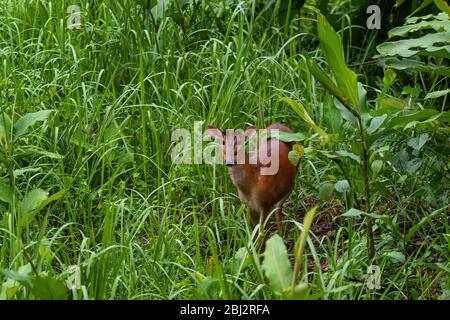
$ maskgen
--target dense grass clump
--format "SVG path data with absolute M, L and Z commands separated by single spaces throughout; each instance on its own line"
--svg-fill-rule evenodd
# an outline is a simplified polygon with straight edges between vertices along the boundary
M 73 1 L 9 0 L 0 9 L 0 219 L 0 299 L 23 299 L 38 297 L 17 279 L 17 274 L 78 283 L 67 295 L 74 299 L 277 299 L 262 269 L 261 247 L 264 236 L 251 228 L 245 211 L 223 166 L 173 164 L 171 160 L 172 132 L 179 127 L 193 131 L 197 121 L 223 128 L 246 128 L 250 123 L 262 127 L 279 121 L 308 136 L 295 189 L 285 207 L 283 240 L 291 254 L 303 228 L 304 214 L 317 204 L 318 210 L 308 238 L 301 273 L 302 281 L 308 283 L 310 297 L 328 299 L 428 299 L 449 298 L 450 286 L 449 155 L 448 121 L 398 130 L 380 139 L 369 161 L 382 160 L 371 167 L 371 212 L 389 218 L 372 220 L 376 252 L 374 259 L 368 259 L 366 223 L 371 216 L 341 216 L 353 207 L 363 208 L 358 192 L 334 187 L 346 179 L 354 186 L 364 184 L 356 165 L 328 159 L 313 131 L 280 97 L 286 97 L 302 103 L 313 120 L 330 134 L 343 133 L 333 146 L 333 151 L 351 149 L 355 141 L 343 138 L 353 128 L 340 117 L 334 99 L 313 76 L 305 61 L 306 55 L 326 69 L 316 33 L 316 15 L 305 8 L 291 19 L 269 19 L 255 1 L 192 1 L 156 15 L 136 1 L 80 1 L 81 28 L 67 28 L 67 8 Z M 377 42 L 372 32 L 357 46 L 351 43 L 352 31 L 362 27 L 352 26 L 350 1 L 330 1 L 336 29 L 343 38 L 347 62 L 359 75 L 368 93 L 369 106 L 373 109 L 383 88 L 383 69 L 372 60 Z M 384 94 L 405 104 L 407 109 L 435 109 L 448 116 L 447 95 L 425 100 L 426 93 L 448 89 L 448 77 L 398 70 L 398 77 Z M 366 286 L 368 267 L 378 265 L 381 277 L 379 289 Z

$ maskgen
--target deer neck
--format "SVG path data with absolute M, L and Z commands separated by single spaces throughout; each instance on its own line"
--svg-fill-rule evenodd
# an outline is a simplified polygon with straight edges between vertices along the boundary
M 256 174 L 257 176 L 258 168 L 254 165 L 246 163 L 244 164 L 237 164 L 227 168 L 232 180 L 236 187 L 243 193 L 248 194 L 251 192 L 252 186 L 255 182 Z

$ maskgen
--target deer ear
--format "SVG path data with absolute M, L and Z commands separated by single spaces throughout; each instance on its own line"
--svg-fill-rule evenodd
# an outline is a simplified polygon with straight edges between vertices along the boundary
M 224 136 L 223 132 L 222 132 L 217 128 L 211 125 L 207 125 L 206 136 L 213 137 L 216 139 L 223 140 L 223 136 Z

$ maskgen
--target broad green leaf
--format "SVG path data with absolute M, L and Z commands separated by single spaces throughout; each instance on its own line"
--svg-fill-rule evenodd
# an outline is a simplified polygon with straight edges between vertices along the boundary
M 0 268 L 0 274 L 2 274 L 8 279 L 2 284 L 0 294 L 0 300 L 9 300 L 13 299 L 17 291 L 23 286 L 27 286 L 31 283 L 31 279 L 30 275 L 32 271 L 31 265 L 29 263 L 20 267 L 17 272 L 16 272 L 5 269 L 2 270 L 6 272 L 2 272 Z
M 32 172 L 30 173 L 36 172 L 40 172 L 42 171 L 42 167 L 27 167 L 23 168 L 15 169 L 13 172 L 14 177 L 18 178 L 16 177 L 22 176 L 27 173 Z
M 38 248 L 38 252 L 42 260 L 45 264 L 49 264 L 52 261 L 53 257 L 51 249 L 51 242 L 44 237 L 40 242 Z
M 166 16 L 167 16 L 167 12 L 169 8 L 171 3 L 174 0 L 158 0 L 157 5 L 155 6 L 151 9 L 151 13 L 156 21 L 159 22 Z
M 414 128 L 419 125 L 424 124 L 424 125 L 428 124 L 432 124 L 433 122 L 437 122 L 444 114 L 445 113 L 440 113 L 421 121 L 417 120 L 408 122 L 404 127 L 404 129 Z
M 424 161 L 420 158 L 416 158 L 410 159 L 407 151 L 403 149 L 394 155 L 391 162 L 394 168 L 395 168 L 402 173 L 412 174 L 416 172 L 420 168 Z
M 397 76 L 395 72 L 391 69 L 386 69 L 384 73 L 383 82 L 384 85 L 388 87 L 392 85 L 392 84 L 395 80 Z
M 322 50 L 326 59 L 326 60 L 333 72 L 334 77 L 338 86 L 349 100 L 350 104 L 355 108 L 359 107 L 359 102 L 357 82 L 357 75 L 347 67 L 345 60 L 343 45 L 341 39 L 327 20 L 322 14 L 318 13 L 317 16 L 317 24 L 318 34 Z
M 363 116 L 364 117 L 368 115 L 369 111 L 369 109 L 367 103 L 367 91 L 364 86 L 361 82 L 357 82 L 358 95 L 359 99 L 358 113 L 362 114 Z
M 408 140 L 408 146 L 418 151 L 424 146 L 429 139 L 429 135 L 426 133 L 419 135 L 419 137 L 415 137 Z
M 381 160 L 374 160 L 371 165 L 371 168 L 372 172 L 376 175 L 382 170 L 383 165 L 383 161 Z
M 380 116 L 384 114 L 392 115 L 392 114 L 405 109 L 406 107 L 407 109 L 407 101 L 400 99 L 392 97 L 383 97 L 379 102 L 379 107 L 371 113 L 371 116 Z
M 264 254 L 264 259 L 262 265 L 264 271 L 266 276 L 269 280 L 271 284 L 272 290 L 281 294 L 291 285 L 292 277 L 292 268 L 288 258 L 287 250 L 282 238 L 278 234 L 274 234 L 266 243 L 266 248 Z
M 423 163 L 423 159 L 418 158 L 414 158 L 414 159 L 407 161 L 405 169 L 406 173 L 411 174 L 417 172 L 422 165 Z
M 356 128 L 358 125 L 357 119 L 355 115 L 355 113 L 351 112 L 351 109 L 350 109 L 343 104 L 340 100 L 336 98 L 334 100 L 336 108 L 340 111 L 342 118 L 343 118 L 349 122 Z
M 398 251 L 391 251 L 384 254 L 384 255 L 390 258 L 393 262 L 398 263 L 403 263 L 405 262 L 405 258 L 404 254 Z
M 383 123 L 387 117 L 387 114 L 385 114 L 380 116 L 372 118 L 370 125 L 367 129 L 367 133 L 370 135 L 376 132 L 380 127 Z
M 10 204 L 12 203 L 13 195 L 12 191 L 9 185 L 5 183 L 0 181 L 0 201 L 2 201 Z
M 401 59 L 394 57 L 390 57 L 384 60 L 385 64 L 395 69 L 400 70 L 414 70 L 420 72 L 434 73 L 435 74 L 450 77 L 450 67 L 445 66 L 441 65 L 435 65 L 431 63 L 424 64 L 424 62 L 417 60 L 406 59 L 406 58 Z
M 0 301 L 3 300 L 12 300 L 14 297 L 16 293 L 22 286 L 19 282 L 16 281 L 11 279 L 7 279 L 0 287 Z
M 290 298 L 294 300 L 304 300 L 307 295 L 308 295 L 309 291 L 309 287 L 307 283 L 302 283 L 304 282 L 300 283 L 295 286 Z
M 6 140 L 9 140 L 10 133 L 11 131 L 11 121 L 9 117 L 6 113 L 0 113 L 0 146 L 5 143 Z
M 49 197 L 49 193 L 41 189 L 35 189 L 30 192 L 24 197 L 20 203 L 21 215 L 19 221 L 19 226 L 23 227 L 34 219 L 36 213 L 45 207 L 49 203 L 57 200 L 64 194 L 66 190 L 64 189 L 61 190 Z
M 45 121 L 53 110 L 42 110 L 37 112 L 31 113 L 29 113 L 23 116 L 15 123 L 14 128 L 14 140 L 16 140 L 27 131 L 28 128 L 33 125 L 37 122 L 41 121 Z
M 431 29 L 438 32 L 450 32 L 450 24 L 448 20 L 442 20 L 435 19 L 431 20 L 423 20 L 415 24 L 407 24 L 403 26 L 391 29 L 388 34 L 390 38 L 395 36 L 402 37 L 407 37 L 409 33 L 418 32 L 416 31 Z
M 216 299 L 219 297 L 220 293 L 220 282 L 218 279 L 211 277 L 207 276 L 209 277 L 206 277 L 200 282 L 198 286 L 198 290 L 202 296 L 206 299 Z
M 351 218 L 359 217 L 363 214 L 366 213 L 358 209 L 352 208 L 341 215 L 344 217 L 353 217 Z
M 3 276 L 9 279 L 11 279 L 20 283 L 21 284 L 30 288 L 32 287 L 32 278 L 28 273 L 22 272 L 17 272 L 7 269 L 0 269 L 0 274 L 3 274 Z
M 435 99 L 440 97 L 445 96 L 450 93 L 450 89 L 445 89 L 447 90 L 443 90 L 431 92 L 426 95 L 424 99 Z
M 23 227 L 32 222 L 35 216 L 38 208 L 40 210 L 43 204 L 48 198 L 48 192 L 41 189 L 34 189 L 25 195 L 25 196 L 22 200 L 19 205 L 20 209 L 19 226 Z
M 403 149 L 399 151 L 392 157 L 391 163 L 394 168 L 402 173 L 403 173 L 406 171 L 405 166 L 409 159 L 409 155 L 407 151 L 404 149 Z
M 360 158 L 361 157 L 353 153 L 349 152 L 345 150 L 339 150 L 335 152 L 338 156 L 343 157 L 345 157 L 353 160 L 359 163 L 361 162 Z
M 417 98 L 421 94 L 423 90 L 419 87 L 415 86 L 414 87 L 408 86 L 404 86 L 402 92 L 400 92 L 404 95 L 409 95 L 410 97 Z
M 32 286 L 31 291 L 36 299 L 43 300 L 67 300 L 68 298 L 67 290 L 64 282 L 48 277 L 33 277 L 32 282 Z
M 325 201 L 331 198 L 332 195 L 334 190 L 334 185 L 328 182 L 324 182 L 319 188 L 319 196 L 320 200 Z
M 440 45 L 447 43 L 450 38 L 450 32 L 441 32 L 428 34 L 421 37 L 413 39 L 407 39 L 390 42 L 386 42 L 379 45 L 377 49 L 379 53 L 385 56 L 398 56 L 408 58 L 416 55 L 427 56 L 442 57 L 450 59 L 450 44 L 444 45 Z
M 341 133 L 342 124 L 343 120 L 342 122 L 343 116 L 342 118 L 341 112 L 337 107 L 334 102 L 334 98 L 329 95 L 325 98 L 323 113 L 324 113 L 324 117 L 327 123 L 328 132 L 335 133 L 333 134 Z
M 418 111 L 414 112 L 404 115 L 406 114 L 401 114 L 393 116 L 390 117 L 386 123 L 386 127 L 391 127 L 404 126 L 410 123 L 415 122 L 419 122 L 428 120 L 436 116 L 439 117 L 443 115 L 439 111 L 432 109 L 425 109 Z
M 20 211 L 22 215 L 26 215 L 28 213 L 39 208 L 44 201 L 47 200 L 49 194 L 48 192 L 41 189 L 34 189 L 25 195 L 25 196 L 20 203 Z
M 68 296 L 66 287 L 64 282 L 60 281 L 47 277 L 31 276 L 29 275 L 30 271 L 26 272 L 29 269 L 19 269 L 19 272 L 15 272 L 10 270 L 4 269 L 0 269 L 0 274 L 2 274 L 7 278 L 11 279 L 19 283 L 24 286 L 31 291 L 36 299 L 47 300 L 67 300 Z
M 389 89 L 395 80 L 397 76 L 397 75 L 393 69 L 391 68 L 385 68 L 383 80 L 383 87 L 382 91 L 379 95 L 377 99 L 379 101 L 384 98 Z

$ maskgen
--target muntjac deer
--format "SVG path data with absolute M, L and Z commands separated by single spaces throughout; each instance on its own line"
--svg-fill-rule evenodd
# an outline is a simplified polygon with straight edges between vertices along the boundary
M 240 200 L 248 205 L 250 209 L 250 220 L 253 227 L 260 223 L 264 223 L 268 215 L 275 209 L 275 214 L 277 230 L 281 233 L 282 229 L 281 219 L 282 217 L 282 204 L 294 188 L 297 167 L 292 164 L 288 158 L 288 154 L 291 150 L 292 144 L 281 141 L 276 138 L 260 138 L 258 147 L 249 153 L 245 152 L 245 145 L 242 143 L 237 143 L 237 136 L 232 131 L 223 132 L 212 126 L 208 126 L 206 134 L 215 138 L 215 140 L 220 142 L 224 163 L 227 167 L 232 180 L 237 189 Z M 293 130 L 282 124 L 272 124 L 263 131 L 269 131 L 278 130 L 284 132 L 291 133 Z M 257 134 L 255 126 L 251 126 L 244 133 L 244 137 L 253 137 Z M 275 166 L 275 171 L 267 173 L 267 168 L 274 167 L 275 161 L 278 166 Z

